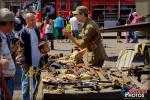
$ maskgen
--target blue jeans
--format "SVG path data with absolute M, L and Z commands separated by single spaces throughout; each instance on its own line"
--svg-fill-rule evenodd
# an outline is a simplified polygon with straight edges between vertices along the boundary
M 134 43 L 137 43 L 138 41 L 138 34 L 136 33 L 134 33 L 134 38 L 133 36 Z
M 136 34 L 133 33 L 135 32 L 131 31 L 129 33 L 128 40 L 129 42 L 132 37 L 134 43 L 138 42 L 138 35 Z
M 134 36 L 134 32 L 130 31 L 128 36 L 128 40 L 129 42 L 131 38 L 132 40 Z
M 26 70 L 22 69 L 22 79 L 21 77 L 22 85 L 22 93 L 23 97 L 22 95 L 22 100 L 30 100 L 30 91 L 29 93 L 30 89 L 30 78 L 26 76 L 27 72 Z M 33 77 L 33 88 L 32 91 L 33 89 L 32 93 L 34 99 L 36 97 L 34 97 L 37 91 L 39 83 L 39 75 L 38 77 L 37 75 Z
M 13 96 L 14 88 L 14 78 L 12 77 L 4 77 L 4 78 L 6 82 L 11 96 Z

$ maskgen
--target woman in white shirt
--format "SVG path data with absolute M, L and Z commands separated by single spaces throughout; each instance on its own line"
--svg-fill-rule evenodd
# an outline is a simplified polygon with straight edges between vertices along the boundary
M 50 20 L 47 20 L 47 23 L 45 31 L 46 35 L 46 39 L 50 42 L 51 42 L 51 49 L 54 50 L 54 36 L 53 35 L 54 23 L 52 19 L 48 19 Z

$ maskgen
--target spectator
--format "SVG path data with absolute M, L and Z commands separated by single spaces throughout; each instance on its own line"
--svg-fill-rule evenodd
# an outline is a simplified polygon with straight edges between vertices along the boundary
M 58 31 L 59 34 L 58 39 L 63 39 L 63 35 L 62 31 L 64 27 L 64 20 L 60 15 L 60 13 L 57 18 L 56 17 L 54 26 Z
M 131 22 L 132 25 L 139 23 L 139 19 L 137 13 L 135 12 L 132 14 L 134 18 L 133 19 Z M 132 35 L 133 39 L 132 43 L 137 43 L 138 41 L 138 36 L 137 32 L 131 32 L 130 35 Z M 130 38 L 129 39 L 130 41 Z
M 1 56 L 2 50 L 2 40 L 0 37 L 0 96 L 0 100 L 2 99 L 7 100 L 11 99 L 11 97 L 7 86 L 6 82 L 3 77 L 3 73 L 1 73 L 3 71 L 8 70 L 8 60 L 3 58 L 1 58 L 2 54 Z
M 7 39 L 8 46 L 11 52 L 11 54 L 15 64 L 16 64 L 16 60 L 17 50 L 19 45 L 17 44 L 19 44 L 19 40 L 18 37 L 15 36 L 15 33 L 12 32 L 8 35 L 6 35 Z
M 67 25 L 68 24 L 70 20 L 73 16 L 72 12 L 69 12 L 69 16 L 67 16 L 66 21 Z
M 0 37 L 2 41 L 2 43 L 1 48 L 2 46 L 1 55 L 2 57 L 8 60 L 8 68 L 7 70 L 2 70 L 3 77 L 6 82 L 7 86 L 9 90 L 10 96 L 12 99 L 14 88 L 14 78 L 16 70 L 14 62 L 12 58 L 10 50 L 8 46 L 7 39 L 6 35 L 7 35 L 12 32 L 12 31 L 14 27 L 14 25 L 17 20 L 16 20 L 14 15 L 11 11 L 6 8 L 2 8 L 1 10 L 0 8 Z M 3 65 L 6 67 L 7 67 L 7 66 Z
M 52 19 L 48 19 L 47 21 L 46 30 L 45 28 L 46 32 L 45 30 L 47 40 L 50 42 L 51 42 L 51 49 L 54 50 L 54 36 L 53 35 L 54 23 Z
M 128 17 L 129 23 L 130 25 L 134 17 L 133 16 L 134 11 L 135 13 L 135 9 L 133 7 L 130 12 Z M 128 40 L 129 43 L 130 41 L 131 37 L 133 40 L 133 32 L 131 31 L 129 31 Z
M 29 100 L 31 95 L 29 93 L 30 84 L 29 81 L 29 77 L 26 76 L 27 73 L 31 65 L 34 69 L 35 70 L 37 70 L 39 66 L 40 56 L 41 56 L 40 52 L 38 48 L 38 45 L 40 41 L 40 33 L 38 29 L 36 27 L 36 21 L 35 16 L 31 13 L 27 13 L 26 16 L 26 22 L 27 24 L 22 31 L 22 33 L 20 33 L 20 59 L 19 59 L 22 69 L 22 95 L 23 95 L 22 99 L 25 100 Z M 37 90 L 37 88 L 39 81 L 39 76 L 35 75 L 34 77 L 33 75 L 33 92 L 32 90 L 33 99 L 35 99 L 35 95 Z
M 0 100 L 4 100 L 2 99 L 7 100 L 11 100 L 12 98 L 12 96 L 11 96 L 6 82 L 3 76 L 3 73 L 0 73 Z M 8 70 L 8 63 L 9 63 L 7 59 L 1 58 L 0 59 L 0 72 Z
M 45 19 L 42 24 L 41 26 L 42 30 L 40 35 L 41 39 L 45 39 L 46 38 L 45 31 L 46 27 L 47 23 L 46 25 L 47 20 Z
M 120 40 L 121 34 L 121 32 L 117 32 L 117 43 L 121 43 L 123 41 Z M 116 26 L 124 25 L 124 23 L 122 19 L 123 18 L 119 18 L 117 23 Z
M 24 27 L 25 23 L 25 20 L 21 14 L 21 12 L 18 12 L 17 15 L 18 20 L 19 19 L 21 23 L 20 24 L 16 24 L 16 25 L 14 30 L 18 32 L 22 30 L 21 29 Z
M 79 37 L 79 31 L 78 24 L 79 24 L 77 19 L 76 16 L 77 14 L 74 13 L 74 16 L 70 19 L 69 23 L 70 21 L 71 27 L 71 31 L 72 35 L 78 39 Z
M 135 11 L 135 10 L 136 9 L 132 8 L 128 17 L 129 22 L 132 23 L 130 22 L 134 19 L 133 14 Z

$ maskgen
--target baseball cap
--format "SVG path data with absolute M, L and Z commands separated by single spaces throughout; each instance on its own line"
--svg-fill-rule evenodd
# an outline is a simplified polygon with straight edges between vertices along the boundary
M 12 21 L 19 24 L 20 22 L 15 16 L 13 13 L 13 11 L 12 13 L 9 9 L 5 8 L 1 8 L 3 9 L 0 9 L 0 21 L 3 22 L 7 22 Z
M 71 12 L 74 14 L 84 13 L 85 14 L 89 14 L 88 8 L 85 6 L 81 6 L 77 7 L 75 11 Z

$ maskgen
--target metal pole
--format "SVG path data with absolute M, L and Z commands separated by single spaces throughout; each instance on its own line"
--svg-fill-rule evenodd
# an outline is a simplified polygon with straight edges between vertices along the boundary
M 120 0 L 118 0 L 118 18 L 120 18 L 120 4 L 121 6 Z

